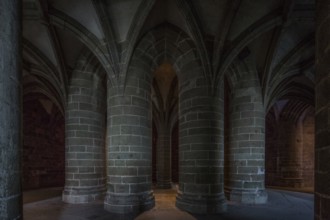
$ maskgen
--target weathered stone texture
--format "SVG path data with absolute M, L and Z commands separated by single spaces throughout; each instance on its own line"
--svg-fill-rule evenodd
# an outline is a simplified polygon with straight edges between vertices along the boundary
M 273 109 L 267 114 L 266 139 L 266 184 L 269 186 L 278 186 L 299 188 L 304 187 L 313 187 L 314 185 L 314 136 L 314 118 L 313 114 L 307 116 L 298 121 L 288 118 L 282 117 L 285 115 L 294 114 L 285 111 L 278 115 L 279 119 L 275 119 Z
M 303 181 L 302 186 L 305 187 L 313 187 L 314 189 L 314 171 L 315 167 L 314 163 L 315 153 L 315 120 L 314 115 L 315 113 L 311 114 L 313 115 L 308 115 L 304 121 L 303 125 L 304 127 L 303 131 L 303 135 L 304 141 L 303 142 L 302 171 L 302 177 Z
M 330 130 L 329 117 L 330 101 L 329 96 L 330 80 L 329 67 L 330 53 L 328 49 L 330 45 L 329 38 L 330 40 L 330 19 L 329 15 L 330 11 L 330 2 L 326 0 L 318 0 L 316 3 L 316 80 L 315 94 L 316 102 L 315 113 L 316 111 L 315 120 L 315 166 L 315 219 L 330 219 L 330 171 Z
M 152 151 L 151 106 L 151 81 L 150 72 L 146 71 L 133 60 L 129 70 L 125 90 L 121 87 L 108 87 L 107 144 L 107 166 L 108 170 L 107 189 L 107 194 L 105 200 L 105 209 L 114 213 L 131 213 L 136 214 L 154 207 L 154 197 L 151 189 L 152 179 Z
M 223 189 L 223 125 L 222 96 L 214 93 L 210 86 L 210 83 L 203 74 L 205 69 L 201 66 L 197 51 L 192 40 L 182 32 L 176 32 L 175 29 L 169 28 L 165 26 L 154 30 L 149 34 L 145 36 L 136 49 L 140 59 L 132 63 L 137 66 L 141 63 L 140 68 L 148 74 L 165 60 L 172 63 L 175 70 L 178 76 L 179 85 L 179 135 L 180 139 L 179 144 L 179 193 L 177 197 L 176 206 L 183 210 L 195 213 L 216 213 L 223 212 L 226 208 L 226 206 Z
M 264 181 L 265 169 L 264 163 L 265 155 L 265 118 L 264 109 L 262 101 L 261 90 L 256 79 L 256 74 L 252 73 L 243 73 L 237 80 L 233 82 L 229 113 L 230 112 L 228 149 L 226 153 L 226 157 L 229 161 L 229 166 L 226 171 L 228 172 L 227 180 L 226 193 L 229 200 L 250 204 L 258 204 L 267 202 L 267 194 L 265 191 Z
M 64 187 L 65 147 L 64 117 L 62 112 L 58 108 L 58 107 L 45 97 L 38 95 L 29 94 L 25 96 L 23 107 L 23 155 L 22 159 L 23 174 L 23 178 L 22 182 L 23 190 L 50 187 Z M 43 101 L 48 103 L 47 110 L 42 104 Z
M 157 144 L 158 134 L 156 126 L 154 120 L 152 123 L 152 183 L 155 184 L 156 184 L 157 180 L 157 148 Z
M 160 129 L 158 130 L 157 149 L 157 187 L 162 189 L 171 188 L 171 141 L 170 130 L 169 126 L 164 126 L 160 125 Z
M 21 73 L 22 75 L 21 65 L 21 1 L 15 0 L 2 0 L 0 3 L 0 219 L 22 219 L 21 173 L 21 98 Z
M 179 135 L 179 129 L 178 122 L 173 126 L 172 130 L 169 143 L 167 142 L 170 146 L 170 157 L 167 162 L 169 162 L 168 166 L 166 172 L 170 175 L 168 180 L 167 178 L 168 183 L 178 183 L 179 181 Z M 152 153 L 153 151 L 152 160 L 152 180 L 155 185 L 157 184 L 157 188 L 160 184 L 159 183 L 159 178 L 156 178 L 157 172 L 159 176 L 159 174 L 157 166 L 157 152 L 158 132 L 156 127 L 153 122 L 153 131 L 152 135 L 153 141 L 153 148 Z M 167 187 L 171 186 L 169 184 L 165 186 Z
M 193 77 L 185 85 L 180 88 L 179 100 L 180 104 L 179 117 L 180 122 L 179 129 L 179 134 L 180 138 L 179 145 L 179 164 L 180 168 L 179 179 L 179 189 L 176 204 L 177 207 L 183 210 L 194 213 L 220 213 L 226 210 L 226 204 L 223 189 L 223 111 L 222 107 L 223 103 L 222 97 L 216 96 L 205 84 L 200 86 L 196 85 L 203 80 L 203 78 Z
M 179 181 L 179 126 L 178 122 L 177 122 L 172 129 L 171 140 L 171 173 L 172 177 L 171 178 L 173 183 L 178 183 Z
M 106 190 L 105 183 L 105 143 L 106 101 L 106 96 L 104 79 L 104 75 L 97 71 L 94 64 L 89 61 L 84 55 L 79 61 L 70 80 L 69 91 L 66 109 L 66 155 L 65 188 L 63 192 L 63 201 L 70 203 L 86 203 L 99 198 L 103 198 Z

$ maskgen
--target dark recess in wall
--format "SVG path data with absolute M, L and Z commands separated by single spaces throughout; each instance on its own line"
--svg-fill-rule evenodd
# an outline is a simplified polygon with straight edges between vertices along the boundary
M 64 184 L 64 158 L 65 147 L 64 130 L 64 117 L 57 107 L 46 98 L 38 96 L 40 97 L 24 97 L 23 112 L 23 159 L 22 163 L 23 171 L 23 190 L 51 187 L 62 187 Z M 44 100 L 48 105 L 48 112 L 39 100 Z

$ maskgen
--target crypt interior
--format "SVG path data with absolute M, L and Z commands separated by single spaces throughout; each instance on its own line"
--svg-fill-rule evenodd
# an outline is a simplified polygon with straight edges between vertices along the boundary
M 0 0 L 0 219 L 54 219 L 222 219 L 275 219 L 330 219 L 330 50 L 330 0 L 78 0 Z

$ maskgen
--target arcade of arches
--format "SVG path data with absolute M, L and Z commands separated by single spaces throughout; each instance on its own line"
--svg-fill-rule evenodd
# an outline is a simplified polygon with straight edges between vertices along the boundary
M 285 187 L 293 190 L 314 192 L 315 219 L 330 219 L 330 172 L 329 97 L 330 41 L 330 0 L 255 0 L 192 0 L 86 0 L 76 1 L 54 0 L 0 0 L 0 219 L 22 219 L 22 190 L 56 187 L 63 187 L 62 200 L 66 203 L 88 203 L 100 199 L 104 201 L 104 209 L 112 213 L 141 213 L 155 206 L 154 188 L 166 189 L 177 185 L 176 207 L 185 211 L 201 214 L 226 212 L 228 200 L 246 204 L 266 204 L 268 198 L 267 187 Z

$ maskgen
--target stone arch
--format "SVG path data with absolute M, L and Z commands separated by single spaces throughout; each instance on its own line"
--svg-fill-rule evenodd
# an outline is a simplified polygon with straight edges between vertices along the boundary
M 216 83 L 220 82 L 220 80 L 227 71 L 228 68 L 245 47 L 251 42 L 264 33 L 282 24 L 282 17 L 275 12 L 268 15 L 266 15 L 254 23 L 237 37 L 233 40 L 232 47 L 226 53 L 224 56 L 226 58 L 221 62 L 217 61 L 217 66 L 215 78 L 216 78 Z
M 267 114 L 266 128 L 267 134 L 266 143 L 266 166 L 267 170 L 266 177 L 268 186 L 277 186 L 284 187 L 312 189 L 314 185 L 313 181 L 314 169 L 314 137 L 315 133 L 314 128 L 314 107 L 307 103 L 299 99 L 290 99 L 288 100 L 281 100 L 274 104 Z
M 111 67 L 113 67 L 112 63 L 108 60 L 109 55 L 106 48 L 103 44 L 102 40 L 98 39 L 95 35 L 88 30 L 86 28 L 73 18 L 58 10 L 53 7 L 50 11 L 50 24 L 63 29 L 69 31 L 91 51 L 98 60 L 103 67 L 106 72 L 111 83 L 116 84 L 116 71 Z
M 142 64 L 144 64 L 145 69 L 150 75 L 164 60 L 168 60 L 172 64 L 174 69 L 178 76 L 179 82 L 184 80 L 185 74 L 195 67 L 202 68 L 201 65 L 200 59 L 198 56 L 197 50 L 192 39 L 188 35 L 178 28 L 170 24 L 166 23 L 150 31 L 145 35 L 141 39 L 134 50 L 131 61 L 129 64 L 129 67 L 134 67 L 142 69 Z M 129 72 L 127 76 L 129 78 Z M 141 64 L 138 62 L 143 62 Z M 203 71 L 198 72 L 202 73 Z
M 181 209 L 195 213 L 216 213 L 223 212 L 226 208 L 223 190 L 223 111 L 222 107 L 223 103 L 223 97 L 219 94 L 215 94 L 211 84 L 205 75 L 200 59 L 193 41 L 184 32 L 169 24 L 164 24 L 150 31 L 141 39 L 134 51 L 128 70 L 125 81 L 125 92 L 131 89 L 132 82 L 137 80 L 147 88 L 147 102 L 150 102 L 151 82 L 151 73 L 165 60 L 169 61 L 173 66 L 178 77 L 179 85 L 179 101 L 180 105 L 179 112 L 179 132 L 180 130 L 179 157 L 180 164 L 179 190 L 176 205 Z M 186 147 L 195 143 L 201 143 L 195 145 L 191 151 Z
M 155 124 L 156 134 L 157 132 L 156 144 L 153 146 L 156 153 L 155 155 L 157 163 L 155 165 L 156 180 L 155 182 L 157 188 L 172 188 L 172 178 L 171 165 L 173 161 L 173 157 L 171 155 L 172 144 L 171 140 L 174 120 L 178 120 L 178 83 L 177 76 L 173 67 L 168 61 L 164 61 L 152 74 L 152 90 L 151 94 L 152 110 L 152 119 Z
M 178 28 L 168 23 L 165 23 L 150 31 L 144 35 L 138 43 L 132 55 L 131 61 L 128 66 L 128 72 L 126 77 L 125 88 L 130 88 L 130 80 L 131 76 L 137 79 L 135 80 L 146 79 L 151 91 L 153 72 L 165 61 L 171 64 L 178 79 L 178 84 L 181 81 L 188 81 L 189 66 L 193 65 L 202 71 L 196 71 L 196 74 L 200 74 L 200 77 L 204 77 L 200 61 L 197 50 L 192 39 L 188 35 Z M 175 113 L 170 120 L 169 134 L 166 135 L 166 137 L 171 135 L 171 132 L 175 122 L 175 117 L 179 117 Z M 162 187 L 170 187 L 169 183 L 164 183 Z M 156 126 L 159 131 L 159 121 Z M 171 181 L 170 177 L 167 181 Z M 138 73 L 138 77 L 136 77 Z
M 64 109 L 66 93 L 66 81 L 62 81 L 60 74 L 51 62 L 34 46 L 30 42 L 23 38 L 23 55 L 24 53 L 23 60 L 23 86 L 24 88 L 23 93 L 23 97 L 31 93 L 41 93 L 48 97 L 54 104 L 56 104 L 64 116 Z M 36 65 L 31 63 L 27 64 L 24 60 L 25 56 L 28 56 L 32 57 L 42 64 L 40 65 Z M 33 81 L 37 86 L 34 85 L 30 86 Z
M 81 54 L 77 60 L 76 64 L 75 65 L 75 70 L 79 70 L 85 72 L 83 71 L 88 71 L 98 75 L 103 80 L 105 80 L 107 77 L 106 72 L 104 68 L 97 57 L 95 56 L 93 52 L 92 52 L 87 48 L 85 48 L 81 53 Z
M 42 52 L 24 37 L 22 41 L 23 53 L 23 66 L 22 89 L 22 105 L 23 103 L 22 118 L 23 143 L 22 152 L 22 187 L 24 190 L 36 188 L 57 187 L 64 187 L 65 170 L 65 147 L 64 114 L 66 95 L 66 81 L 63 76 Z M 28 63 L 29 58 L 35 60 L 40 64 Z M 32 154 L 30 152 L 37 152 Z
M 152 88 L 152 96 L 151 100 L 152 104 L 152 119 L 155 123 L 154 129 L 157 129 L 157 141 L 154 147 L 156 151 L 156 174 L 156 182 L 157 188 L 172 188 L 172 178 L 173 174 L 171 171 L 171 165 L 173 161 L 173 158 L 178 158 L 178 156 L 172 157 L 171 154 L 171 150 L 173 146 L 171 141 L 174 121 L 178 120 L 178 85 L 177 76 L 171 64 L 165 62 L 153 73 Z M 176 149 L 178 147 L 176 143 Z
M 255 80 L 259 87 L 261 87 L 261 86 L 257 70 L 256 69 L 253 65 L 251 61 L 251 58 L 248 57 L 244 59 L 240 59 L 238 56 L 232 63 L 229 67 L 225 74 L 225 76 L 228 82 L 229 88 L 232 91 L 237 83 L 240 83 L 241 80 L 248 80 L 250 79 Z

